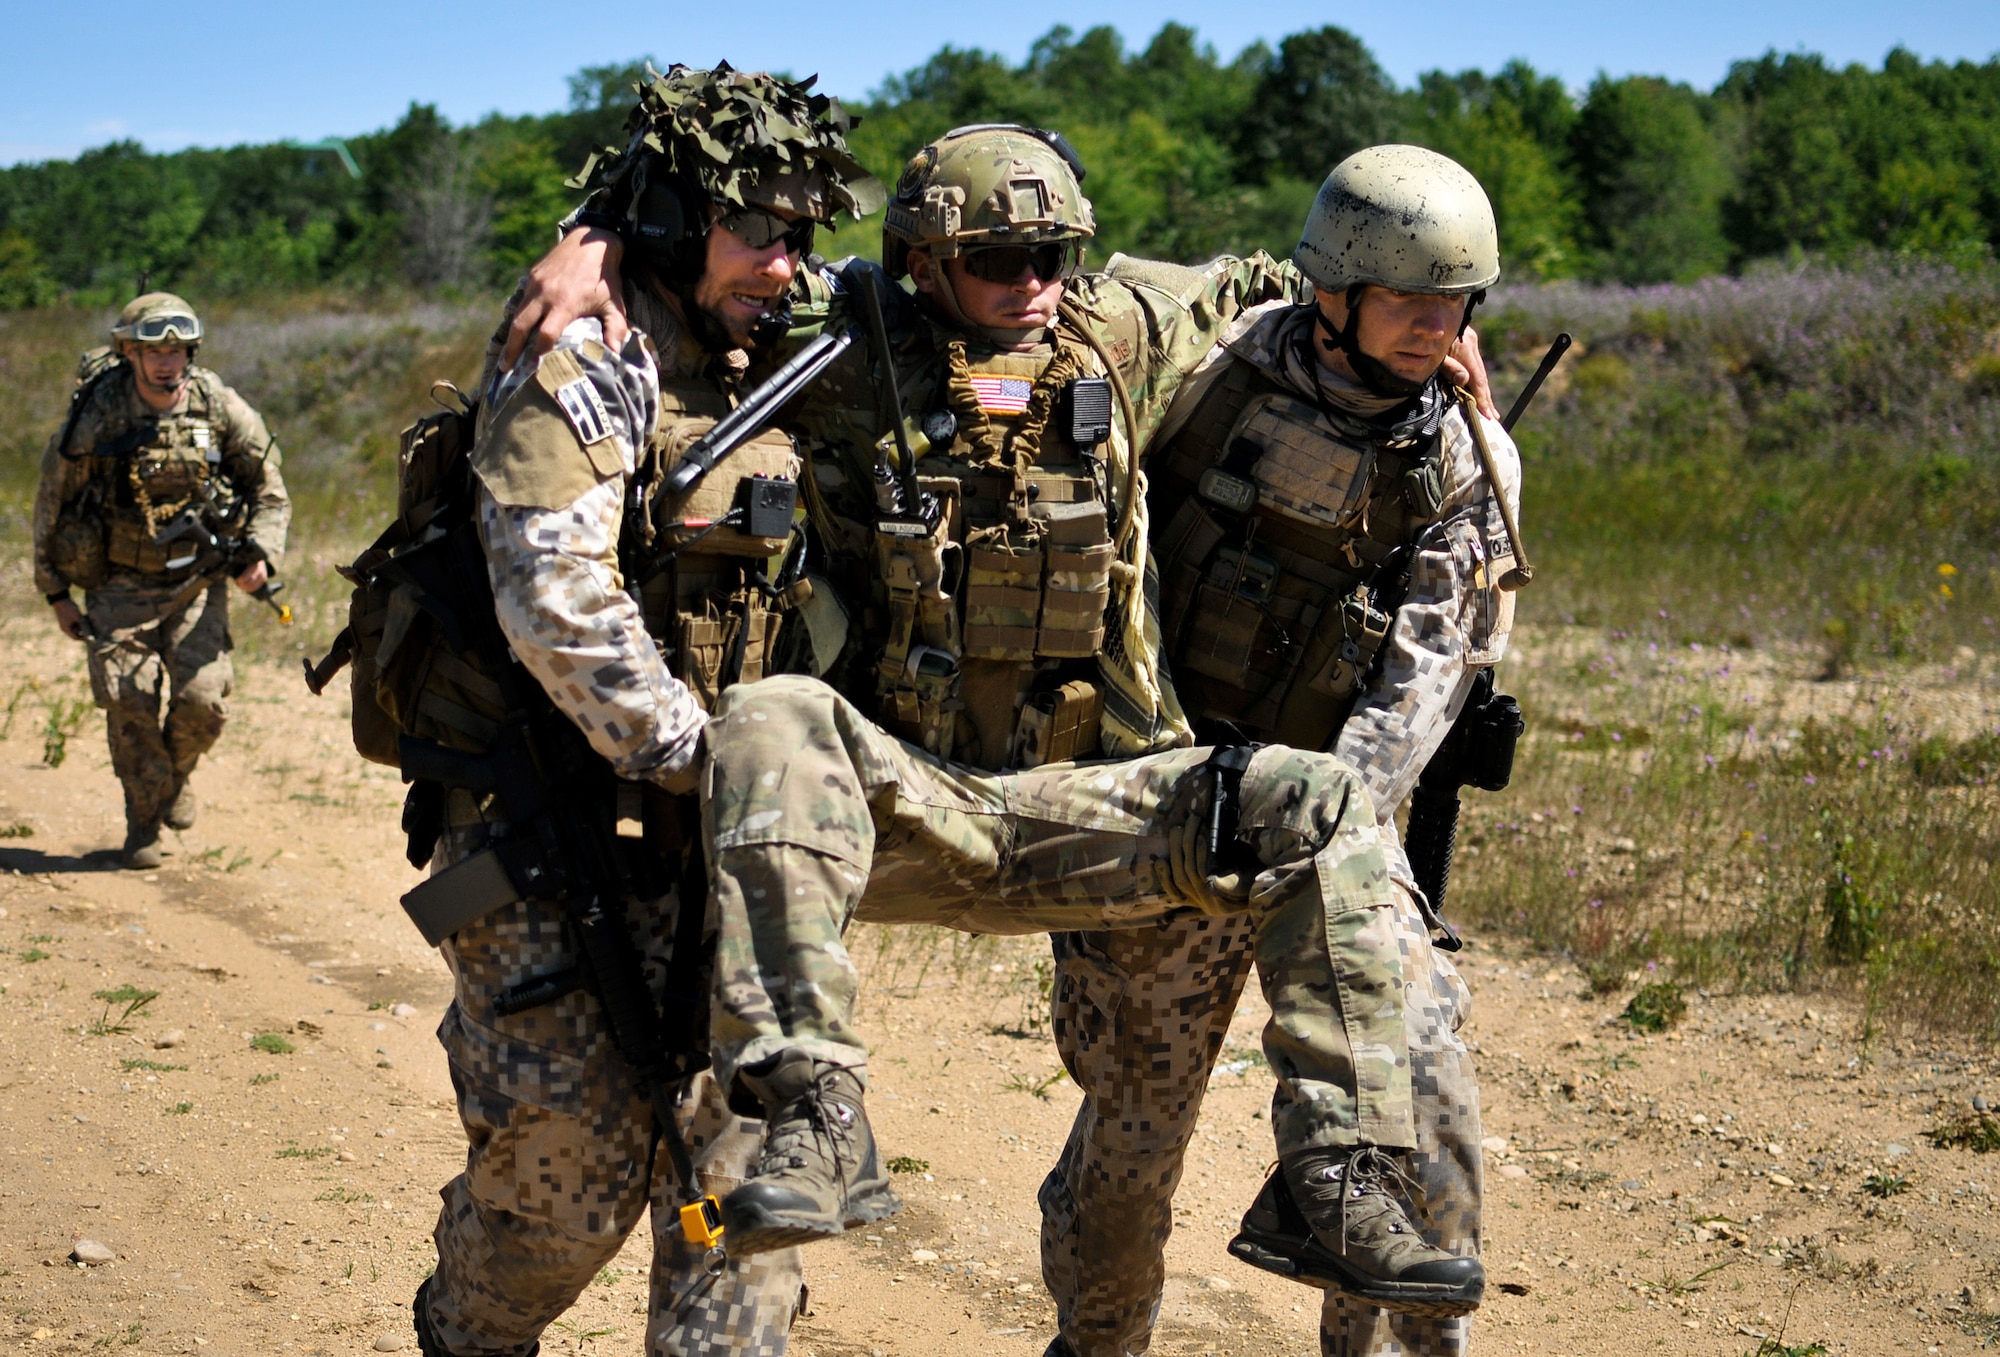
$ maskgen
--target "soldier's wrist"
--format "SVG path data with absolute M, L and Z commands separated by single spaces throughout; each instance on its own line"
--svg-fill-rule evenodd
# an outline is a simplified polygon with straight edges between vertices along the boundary
M 59 606 L 65 603 L 73 603 L 71 591 L 66 588 L 62 590 L 45 594 L 45 601 L 52 607 Z

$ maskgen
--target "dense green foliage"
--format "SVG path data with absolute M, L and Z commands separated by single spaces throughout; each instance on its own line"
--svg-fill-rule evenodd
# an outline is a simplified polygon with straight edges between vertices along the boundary
M 885 178 L 925 139 L 962 122 L 1012 119 L 1062 129 L 1084 154 L 1100 225 L 1097 258 L 1119 249 L 1188 260 L 1259 247 L 1288 251 L 1318 180 L 1348 150 L 1387 139 L 1418 141 L 1458 158 L 1485 182 L 1496 204 L 1510 277 L 1686 282 L 1771 256 L 1881 249 L 1969 259 L 2000 243 L 2000 61 L 1926 64 L 1899 48 L 1878 68 L 1832 68 L 1815 55 L 1769 55 L 1740 63 L 1713 92 L 1646 76 L 1597 79 L 1581 97 L 1517 60 L 1496 72 L 1426 73 L 1414 89 L 1398 89 L 1357 37 L 1331 26 L 1222 58 L 1186 27 L 1170 23 L 1135 51 L 1111 28 L 1051 28 L 1018 66 L 985 51 L 948 47 L 858 103 L 857 150 Z M 615 136 L 640 62 L 579 72 L 568 111 L 453 127 L 419 103 L 393 128 L 349 139 L 356 178 L 334 150 L 281 144 L 151 155 L 127 141 L 76 158 L 0 170 L 0 308 L 122 298 L 141 275 L 204 295 L 327 285 L 485 288 L 503 283 L 544 248 L 552 222 L 575 198 L 561 183 L 590 150 Z M 837 235 L 834 250 L 873 252 L 873 230 Z

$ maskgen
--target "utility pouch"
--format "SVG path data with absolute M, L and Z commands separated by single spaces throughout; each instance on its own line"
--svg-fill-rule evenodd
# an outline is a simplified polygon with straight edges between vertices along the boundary
M 1269 666 L 1284 650 L 1288 641 L 1270 619 L 1268 607 L 1279 577 L 1279 566 L 1268 557 L 1232 547 L 1218 550 L 1206 575 L 1194 592 L 1190 616 L 1180 625 L 1186 644 L 1178 665 L 1236 688 L 1251 688 L 1253 674 Z
M 941 757 L 950 757 L 955 749 L 959 714 L 964 705 L 958 694 L 961 671 L 957 659 L 942 649 L 917 645 L 899 662 L 885 656 L 878 671 L 879 719 L 891 733 Z
M 1077 680 L 1032 698 L 1021 713 L 1010 764 L 1025 769 L 1087 757 L 1098 751 L 1103 701 L 1101 691 L 1089 681 Z
M 1360 689 L 1393 623 L 1393 616 L 1375 606 L 1366 585 L 1358 585 L 1322 614 L 1322 633 L 1326 639 L 1326 652 L 1308 682 L 1312 691 L 1335 698 L 1349 697 Z
M 786 548 L 790 530 L 789 511 L 780 530 L 765 536 L 748 531 L 754 510 L 771 507 L 767 490 L 761 507 L 754 481 L 792 483 L 794 500 L 801 461 L 788 434 L 769 428 L 736 449 L 721 465 L 685 495 L 674 496 L 658 489 L 653 511 L 659 550 L 761 558 L 777 555 Z M 712 418 L 686 417 L 670 421 L 658 436 L 658 462 L 664 479 L 683 459 L 687 448 L 715 426 Z M 735 510 L 743 525 L 707 530 L 710 525 L 723 520 Z M 760 530 L 779 528 L 772 514 L 756 513 Z M 753 483 L 749 491 L 740 488 L 746 483 Z
M 675 614 L 676 635 L 672 669 L 698 700 L 704 711 L 712 711 L 723 689 L 736 683 L 759 681 L 765 674 L 767 659 L 775 645 L 782 614 L 768 607 L 760 590 L 748 587 L 724 599 L 712 595 L 704 601 L 702 613 L 680 611 Z

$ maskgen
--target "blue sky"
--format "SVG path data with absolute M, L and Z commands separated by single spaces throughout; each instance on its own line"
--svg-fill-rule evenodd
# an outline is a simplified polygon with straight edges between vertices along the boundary
M 1899 43 L 1928 58 L 1985 60 L 2000 52 L 2000 3 L 1957 0 L 1684 1 L 1678 5 L 1482 4 L 1146 4 L 1131 0 L 1077 0 L 1061 5 L 943 5 L 934 0 L 824 0 L 809 9 L 786 3 L 757 8 L 743 3 L 632 5 L 581 6 L 494 0 L 475 5 L 353 0 L 334 6 L 215 0 L 191 6 L 111 2 L 21 5 L 7 21 L 0 63 L 0 164 L 59 157 L 124 136 L 157 150 L 358 133 L 391 124 L 412 100 L 432 101 L 455 123 L 491 112 L 545 112 L 567 104 L 566 76 L 581 67 L 652 54 L 661 59 L 819 73 L 830 92 L 858 97 L 946 44 L 984 47 L 1017 58 L 1053 23 L 1114 25 L 1137 47 L 1169 19 L 1189 24 L 1227 57 L 1248 44 L 1328 22 L 1361 35 L 1400 84 L 1426 69 L 1494 68 L 1515 55 L 1581 89 L 1597 72 L 1660 74 L 1710 88 L 1736 60 L 1767 51 L 1814 50 L 1837 62 L 1875 63 Z M 810 23 L 782 22 L 805 9 Z

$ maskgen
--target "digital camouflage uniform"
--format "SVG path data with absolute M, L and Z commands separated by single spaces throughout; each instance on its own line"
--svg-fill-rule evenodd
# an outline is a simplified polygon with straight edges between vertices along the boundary
M 1254 954 L 1252 919 L 1172 917 L 1152 929 L 1059 936 L 1051 1020 L 1065 1064 L 1086 1096 L 1060 1160 L 1042 1188 L 1044 1271 L 1057 1298 L 1063 1336 L 1081 1357 L 1122 1357 L 1147 1351 L 1165 1278 L 1163 1251 L 1172 1227 L 1171 1204 L 1204 1094 Z M 1442 426 L 1445 494 L 1435 520 L 1451 525 L 1448 544 L 1417 552 L 1408 596 L 1386 638 L 1381 669 L 1354 701 L 1331 751 L 1359 773 L 1377 814 L 1383 850 L 1396 884 L 1391 930 L 1400 956 L 1417 1148 L 1406 1167 L 1418 1183 L 1415 1218 L 1432 1244 L 1463 1254 L 1477 1254 L 1481 1178 L 1477 1089 L 1468 1052 L 1458 1036 L 1471 998 L 1446 954 L 1434 948 L 1392 820 L 1465 701 L 1476 668 L 1499 663 L 1511 618 L 1511 597 L 1492 589 L 1490 564 L 1512 554 L 1491 485 L 1483 474 L 1460 410 L 1451 411 Z M 1234 362 L 1306 393 L 1315 379 L 1298 357 L 1298 329 L 1312 317 L 1303 309 L 1272 304 L 1248 315 L 1180 394 L 1156 450 Z M 1322 1315 L 1322 1350 L 1331 1356 L 1464 1352 L 1470 1321 L 1392 1314 L 1330 1289 Z M 1513 502 L 1519 498 L 1518 458 L 1503 430 L 1489 421 L 1487 431 Z M 1181 683 L 1191 716 L 1206 715 L 1199 686 Z M 1338 459 L 1327 441 L 1325 480 L 1337 480 Z
M 92 631 L 88 664 L 94 700 L 105 712 L 113 768 L 123 786 L 128 826 L 157 827 L 200 758 L 215 744 L 225 724 L 232 685 L 227 574 L 196 574 L 199 564 L 166 569 L 170 554 L 151 539 L 182 508 L 203 503 L 203 486 L 213 488 L 217 510 L 209 525 L 245 539 L 276 571 L 283 560 L 291 509 L 281 472 L 281 453 L 260 415 L 207 368 L 192 365 L 177 407 L 162 414 L 141 401 L 130 364 L 120 364 L 89 388 L 72 424 L 46 447 L 33 514 L 35 587 L 51 597 L 84 584 L 84 611 Z M 69 579 L 55 547 L 59 521 L 80 504 L 104 531 L 107 557 L 100 580 Z M 111 448 L 134 442 L 118 456 Z
M 557 973 L 579 962 L 556 903 L 520 899 L 459 930 L 441 946 L 455 979 L 455 999 L 440 1028 L 470 1145 L 466 1171 L 446 1186 L 435 1234 L 439 1259 L 421 1319 L 457 1357 L 525 1353 L 611 1259 L 650 1207 L 654 1234 L 647 1351 L 657 1357 L 782 1354 L 805 1293 L 795 1249 L 730 1260 L 711 1273 L 703 1250 L 683 1239 L 676 1209 L 688 1197 L 661 1145 L 653 1107 L 629 1063 L 615 1048 L 597 999 L 583 990 L 507 1017 L 494 1012 L 493 997 L 528 977 Z M 706 713 L 669 667 L 620 571 L 617 553 L 624 493 L 659 422 L 663 390 L 725 395 L 731 387 L 712 374 L 742 370 L 697 347 L 674 312 L 648 293 L 627 289 L 635 331 L 619 355 L 605 349 L 594 320 L 571 324 L 553 354 L 492 375 L 504 328 L 490 351 L 484 431 L 472 457 L 480 480 L 477 505 L 499 620 L 514 654 L 625 780 L 656 786 L 684 775 L 696 758 Z M 706 1073 L 676 1090 L 680 1124 L 705 1192 L 726 1193 L 747 1175 L 762 1139 L 762 1122 L 731 1114 Z M 655 992 L 667 983 L 679 900 L 675 893 L 628 904 L 627 921 Z M 454 791 L 434 873 L 470 856 L 488 842 L 480 807 L 467 792 Z M 577 425 L 540 374 L 553 373 L 585 423 Z

